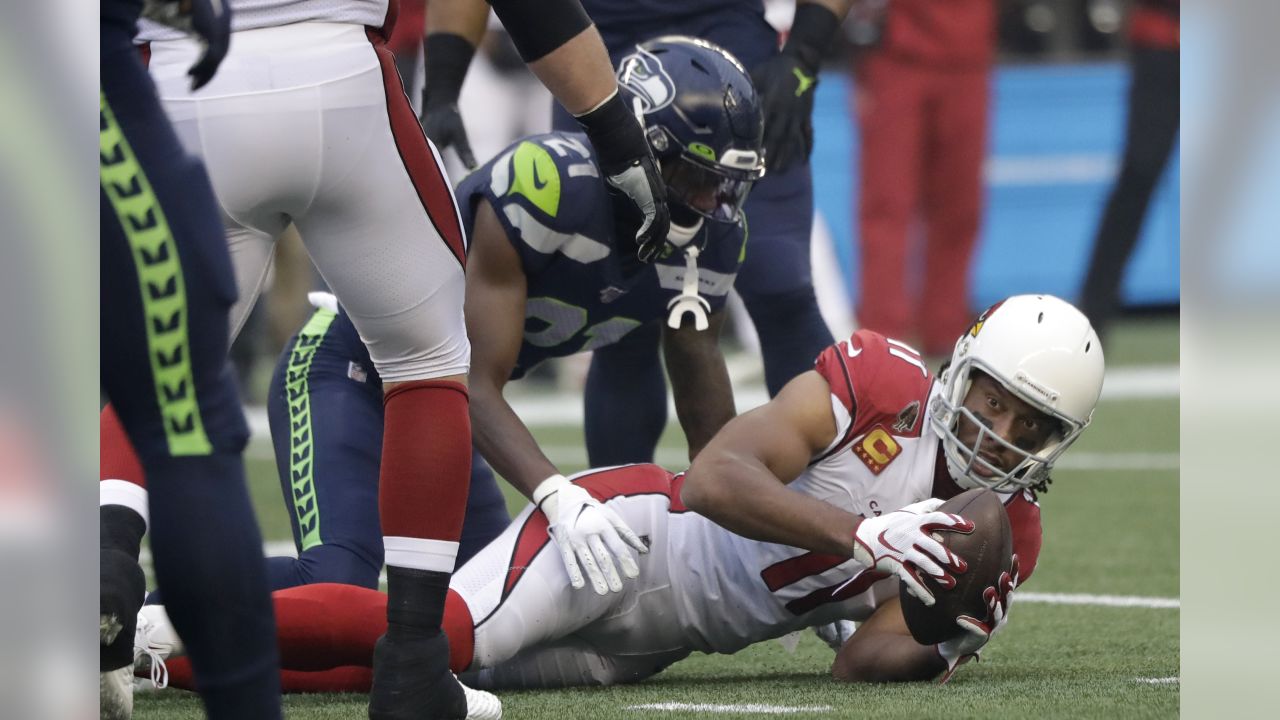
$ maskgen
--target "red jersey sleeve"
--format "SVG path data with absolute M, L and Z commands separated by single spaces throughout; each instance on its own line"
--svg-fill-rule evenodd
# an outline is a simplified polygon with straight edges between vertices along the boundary
M 828 453 L 837 451 L 878 424 L 884 424 L 896 436 L 918 436 L 923 423 L 922 403 L 927 400 L 932 378 L 917 353 L 910 347 L 869 330 L 858 330 L 849 339 L 830 346 L 818 357 L 815 368 L 827 381 L 833 397 L 833 406 L 838 405 L 847 413 L 847 420 L 837 417 L 839 439 Z M 900 420 L 914 414 L 909 427 L 901 424 Z M 917 406 L 914 413 L 909 412 L 913 403 Z
M 1019 585 L 1023 584 L 1033 573 L 1037 563 L 1042 541 L 1042 532 L 1040 508 L 1030 491 L 1020 491 L 1006 501 L 1005 508 L 1010 520 L 1013 537 L 1013 551 L 1018 556 L 1020 573 Z

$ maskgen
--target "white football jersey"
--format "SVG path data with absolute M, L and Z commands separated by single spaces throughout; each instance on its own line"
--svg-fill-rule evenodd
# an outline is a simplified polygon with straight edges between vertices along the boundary
M 756 642 L 838 619 L 866 620 L 878 605 L 897 592 L 897 580 L 845 557 L 807 552 L 793 547 L 750 540 L 734 534 L 699 515 L 674 508 L 670 519 L 669 570 L 677 601 L 677 615 L 695 649 L 729 654 Z M 815 368 L 829 383 L 838 437 L 789 487 L 856 514 L 872 517 L 930 497 L 948 497 L 959 492 L 939 460 L 939 439 L 929 428 L 927 415 L 931 393 L 939 391 L 916 351 L 907 346 L 864 329 L 821 354 Z M 1005 496 L 1012 522 L 1027 529 L 1015 533 L 1015 545 L 1028 575 L 1038 553 L 1040 533 L 1038 510 L 1028 493 Z M 1009 503 L 1020 497 L 1028 507 L 1015 510 Z
M 317 22 L 351 24 L 380 28 L 386 23 L 390 0 L 222 0 L 229 3 L 232 13 L 232 32 L 285 25 L 303 22 Z M 186 36 L 184 33 L 142 18 L 139 23 L 138 43 L 178 39 Z

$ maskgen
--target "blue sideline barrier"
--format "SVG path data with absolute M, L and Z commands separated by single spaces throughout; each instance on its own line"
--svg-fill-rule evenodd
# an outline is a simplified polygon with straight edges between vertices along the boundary
M 1122 62 L 1078 65 L 1005 66 L 995 72 L 984 225 L 972 271 L 972 306 L 979 309 L 1005 296 L 1022 292 L 1047 292 L 1075 300 L 1083 280 L 1096 227 L 1117 169 L 1123 141 L 1128 70 Z M 813 161 L 816 203 L 834 236 L 836 248 L 856 300 L 858 254 L 856 250 L 857 138 L 851 119 L 850 80 L 843 72 L 824 72 L 815 101 L 815 145 Z M 1179 298 L 1179 161 L 1177 148 L 1154 196 L 1140 242 L 1128 267 L 1122 299 L 1129 305 L 1175 305 Z

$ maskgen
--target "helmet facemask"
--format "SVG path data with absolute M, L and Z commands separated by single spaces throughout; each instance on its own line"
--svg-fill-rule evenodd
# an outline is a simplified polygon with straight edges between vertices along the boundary
M 734 167 L 721 163 L 710 147 L 696 143 L 689 147 L 681 147 L 667 129 L 656 125 L 650 127 L 647 134 L 660 163 L 670 203 L 676 204 L 703 218 L 722 223 L 737 223 L 741 221 L 743 204 L 754 182 L 763 175 L 763 167 L 755 152 L 731 150 L 725 154 L 735 156 L 727 159 L 742 167 Z
M 1090 421 L 1078 422 L 1023 392 L 978 358 L 965 356 L 943 372 L 941 380 L 943 388 L 932 400 L 931 427 L 940 436 L 950 475 L 963 487 L 983 487 L 1003 492 L 1025 489 L 1044 490 L 1054 463 L 1075 441 Z M 992 430 L 980 416 L 964 405 L 972 384 L 975 370 L 989 376 L 1007 392 L 1057 423 L 1057 427 L 1038 450 L 1028 451 L 1010 442 Z M 1009 451 L 1019 460 L 1010 468 L 1005 469 L 983 457 L 982 448 L 989 437 L 997 447 Z M 967 443 L 960 437 L 962 421 L 970 423 L 978 430 L 972 442 Z

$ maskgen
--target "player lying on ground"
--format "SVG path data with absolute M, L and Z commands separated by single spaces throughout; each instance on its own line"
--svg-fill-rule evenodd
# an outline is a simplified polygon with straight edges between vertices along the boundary
M 951 364 L 936 382 L 910 347 L 865 330 L 823 352 L 814 370 L 794 379 L 773 401 L 726 424 L 685 474 L 674 475 L 649 464 L 582 472 L 574 482 L 621 516 L 650 546 L 637 581 L 618 594 L 575 593 L 548 537 L 546 516 L 529 505 L 502 535 L 455 574 L 446 608 L 452 667 L 480 688 L 522 688 L 634 682 L 650 676 L 694 651 L 733 653 L 750 644 L 839 619 L 865 622 L 841 650 L 834 669 L 837 678 L 858 681 L 916 680 L 949 675 L 965 660 L 974 657 L 1006 620 L 1013 587 L 1034 572 L 1042 533 L 1035 492 L 1044 490 L 1053 464 L 1088 425 L 1101 390 L 1104 363 L 1098 339 L 1082 314 L 1061 299 L 1020 295 L 988 309 L 956 344 Z M 956 620 L 966 632 L 940 645 L 919 646 L 908 633 L 897 598 L 899 581 L 921 594 L 917 572 L 944 579 L 965 565 L 926 534 L 933 529 L 967 526 L 967 520 L 931 510 L 964 488 L 984 486 L 999 491 L 1010 519 L 1021 577 L 1004 576 L 990 591 L 988 616 Z M 313 584 L 275 593 L 282 663 L 288 670 L 309 672 L 307 688 L 358 690 L 349 666 L 368 666 L 381 626 L 383 595 L 365 588 Z M 163 612 L 150 607 L 148 624 L 157 626 L 156 646 L 163 645 Z M 184 663 L 169 663 L 176 685 L 187 683 Z

